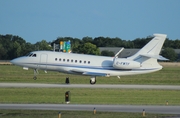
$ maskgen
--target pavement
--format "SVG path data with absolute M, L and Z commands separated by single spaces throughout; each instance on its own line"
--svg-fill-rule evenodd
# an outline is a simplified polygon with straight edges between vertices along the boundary
M 34 110 L 56 110 L 77 111 L 93 111 L 94 107 L 96 110 L 96 111 L 113 112 L 143 112 L 143 109 L 146 113 L 150 113 L 167 114 L 180 114 L 180 106 L 165 106 L 145 105 L 101 105 L 93 104 L 95 105 L 81 104 L 0 104 L 0 109 L 13 109 Z
M 33 88 L 105 88 L 122 89 L 154 89 L 171 90 L 180 90 L 180 86 L 170 85 L 118 85 L 114 84 L 116 85 L 98 84 L 93 85 L 87 84 L 46 84 L 30 83 L 0 83 L 0 88 L 6 88 L 10 87 L 13 88 L 11 87 L 18 88 L 26 88 L 24 87 Z

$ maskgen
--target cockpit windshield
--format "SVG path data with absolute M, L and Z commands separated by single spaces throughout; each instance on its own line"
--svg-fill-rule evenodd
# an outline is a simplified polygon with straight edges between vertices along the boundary
M 28 57 L 34 57 L 38 56 L 34 53 L 29 53 L 25 55 Z
M 33 54 L 32 57 L 36 57 L 36 54 Z
M 32 53 L 28 53 L 24 56 L 28 56 Z

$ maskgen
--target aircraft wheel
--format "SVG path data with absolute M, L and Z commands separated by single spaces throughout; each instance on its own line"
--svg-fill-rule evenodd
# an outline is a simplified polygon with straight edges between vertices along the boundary
M 35 80 L 38 78 L 35 76 L 32 78 Z
M 93 83 L 90 79 L 90 84 L 93 85 L 97 82 L 96 81 L 94 82 Z
M 96 83 L 96 77 L 91 77 L 90 80 L 90 84 L 92 84 L 92 85 Z

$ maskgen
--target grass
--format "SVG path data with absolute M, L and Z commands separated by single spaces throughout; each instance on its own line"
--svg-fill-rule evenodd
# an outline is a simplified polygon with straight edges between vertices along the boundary
M 48 71 L 48 73 L 44 73 L 43 71 L 39 71 L 38 79 L 37 80 L 33 80 L 33 70 L 31 69 L 27 71 L 22 69 L 22 67 L 20 67 L 12 65 L 0 65 L 0 81 L 3 82 L 8 82 L 27 83 L 65 83 L 65 78 L 69 76 L 70 78 L 70 83 L 73 84 L 89 84 L 89 80 L 90 78 L 89 76 L 73 75 L 56 72 L 52 72 Z M 104 77 L 97 77 L 97 84 L 144 84 L 163 85 L 180 85 L 180 76 L 179 71 L 180 73 L 180 67 L 178 66 L 167 66 L 160 70 L 160 71 L 148 74 L 139 75 L 127 76 L 122 76 L 120 80 L 116 77 L 108 77 L 110 78 Z
M 144 118 L 142 115 L 142 113 L 129 113 L 111 112 L 100 112 L 98 110 L 96 114 L 93 114 L 93 110 L 92 112 L 90 111 L 61 111 L 61 118 Z M 0 110 L 0 117 L 3 118 L 36 118 L 58 118 L 59 112 L 60 111 L 51 111 L 33 110 Z M 145 118 L 162 118 L 170 116 L 175 116 L 173 115 L 168 115 L 156 114 L 152 114 L 146 113 L 146 114 Z
M 143 90 L 123 89 L 90 89 L 86 88 L 82 89 L 78 88 L 30 88 L 15 88 L 17 89 L 11 88 L 0 88 L 0 94 L 2 95 L 0 98 L 0 103 L 46 103 L 61 104 L 65 103 L 65 93 L 66 91 L 70 91 L 71 95 L 71 104 L 122 104 L 143 105 L 165 105 L 167 100 L 169 103 L 169 105 L 180 105 L 180 91 L 176 90 Z
M 180 105 L 180 91 L 176 90 L 149 90 L 117 89 L 90 89 L 86 88 L 82 89 L 76 88 L 0 88 L 0 103 L 45 103 L 64 104 L 64 95 L 66 91 L 71 91 L 71 104 L 121 104 L 144 105 L 165 105 L 167 100 L 169 103 L 169 105 Z M 39 71 L 40 73 L 37 80 L 32 80 L 33 74 L 33 70 L 31 69 L 28 71 L 23 70 L 22 67 L 11 65 L 0 65 L 0 80 L 2 84 L 2 82 L 19 83 L 65 83 L 65 79 L 68 75 L 70 78 L 70 84 L 89 84 L 89 76 L 71 75 L 55 72 L 48 72 L 46 75 L 43 71 Z M 180 85 L 180 77 L 179 73 L 180 71 L 180 67 L 176 66 L 167 66 L 159 71 L 154 73 L 141 75 L 127 76 L 121 77 L 121 79 L 117 79 L 117 77 L 108 77 L 110 78 L 102 77 L 97 77 L 97 84 L 139 84 L 170 85 Z M 107 118 L 111 117 L 116 118 L 142 118 L 142 113 L 131 113 L 97 112 L 96 116 L 92 112 L 84 111 L 62 111 L 62 117 L 75 118 Z M 20 110 L 0 110 L 0 117 L 5 118 L 25 118 L 23 117 L 30 118 L 38 117 L 43 118 L 58 118 L 58 111 Z M 166 115 L 154 114 L 150 114 L 146 113 L 146 118 L 160 118 L 168 116 Z

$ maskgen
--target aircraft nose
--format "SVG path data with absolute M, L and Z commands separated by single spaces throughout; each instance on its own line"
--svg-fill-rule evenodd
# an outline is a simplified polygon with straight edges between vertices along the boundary
M 19 61 L 18 60 L 18 59 L 14 59 L 10 61 L 11 63 L 16 65 L 16 63 L 17 65 Z
M 15 63 L 15 59 L 14 59 L 9 62 L 13 64 Z

